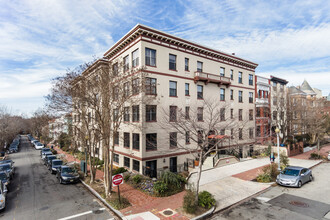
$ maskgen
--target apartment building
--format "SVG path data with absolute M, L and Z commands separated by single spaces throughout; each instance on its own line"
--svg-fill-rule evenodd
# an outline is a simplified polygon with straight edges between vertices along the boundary
M 256 75 L 255 78 L 256 84 L 256 88 L 255 92 L 256 96 L 255 100 L 256 114 L 256 143 L 263 144 L 270 140 L 270 130 L 271 126 L 270 111 L 270 99 L 271 95 L 270 94 L 271 88 L 270 83 L 270 79 Z
M 230 140 L 225 142 L 223 147 L 238 146 L 242 157 L 248 154 L 250 147 L 255 141 L 255 71 L 257 64 L 238 57 L 234 55 L 226 53 L 194 43 L 143 25 L 138 24 L 105 53 L 103 59 L 96 62 L 93 66 L 97 69 L 97 65 L 103 65 L 107 62 L 113 64 L 122 60 L 126 69 L 132 69 L 144 66 L 143 70 L 147 75 L 145 84 L 146 88 L 145 92 L 135 95 L 135 99 L 140 99 L 140 104 L 128 107 L 124 122 L 116 138 L 116 145 L 114 155 L 116 165 L 125 167 L 130 170 L 156 177 L 159 169 L 167 169 L 174 172 L 181 171 L 188 158 L 195 159 L 186 149 L 176 147 L 176 143 L 193 147 L 196 143 L 190 143 L 186 137 L 177 135 L 175 131 L 162 129 L 161 122 L 164 116 L 164 110 L 175 112 L 181 109 L 186 111 L 197 112 L 199 121 L 203 124 L 203 111 L 205 101 L 219 103 L 219 107 L 224 109 L 222 116 L 224 120 L 229 119 L 246 122 L 242 128 L 234 127 L 225 127 L 216 133 L 229 136 Z M 131 85 L 130 91 L 134 92 L 134 81 Z
M 68 114 L 52 120 L 48 122 L 49 136 L 54 140 L 58 140 L 60 134 L 63 133 L 69 134 L 69 127 L 70 127 L 72 123 L 72 119 L 70 114 Z

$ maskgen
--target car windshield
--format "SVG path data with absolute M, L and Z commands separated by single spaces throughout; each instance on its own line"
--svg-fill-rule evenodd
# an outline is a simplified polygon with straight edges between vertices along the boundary
M 41 150 L 44 152 L 49 152 L 51 150 L 48 148 L 46 148 Z
M 297 176 L 299 175 L 299 170 L 293 169 L 285 169 L 283 172 L 284 175 Z
M 6 174 L 2 172 L 1 174 L 0 172 L 0 179 L 2 180 L 6 180 L 7 179 L 7 175 Z
M 0 165 L 0 169 L 1 171 L 6 170 L 11 168 L 9 164 L 6 164 L 1 166 Z
M 63 168 L 62 171 L 64 173 L 72 173 L 75 171 L 70 167 L 65 167 L 67 168 Z
M 62 161 L 53 161 L 53 165 L 62 165 Z

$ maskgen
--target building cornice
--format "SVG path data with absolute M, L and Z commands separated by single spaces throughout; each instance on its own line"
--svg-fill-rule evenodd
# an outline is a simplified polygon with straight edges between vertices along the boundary
M 258 64 L 252 62 L 226 53 L 224 52 L 215 50 L 205 46 L 174 36 L 140 24 L 138 24 L 123 37 L 103 55 L 106 59 L 110 59 L 117 54 L 129 44 L 137 38 L 141 36 L 142 37 L 147 37 L 153 40 L 161 42 L 165 44 L 172 45 L 179 47 L 185 50 L 191 51 L 197 54 L 202 54 L 206 57 L 210 57 L 214 58 L 219 59 L 226 63 L 231 63 L 249 68 L 252 72 L 258 65 Z

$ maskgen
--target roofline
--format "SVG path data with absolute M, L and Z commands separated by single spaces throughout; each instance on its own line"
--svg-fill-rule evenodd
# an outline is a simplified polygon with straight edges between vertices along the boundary
M 189 41 L 179 37 L 166 33 L 150 27 L 141 24 L 137 24 L 126 34 L 121 38 L 108 50 L 104 53 L 104 57 L 107 57 L 111 51 L 115 49 L 121 43 L 136 31 L 139 29 L 149 31 L 167 36 L 168 37 L 170 37 L 176 40 L 182 41 L 205 50 L 208 50 L 219 54 L 224 55 L 231 58 L 232 59 L 242 61 L 247 63 L 250 65 L 254 66 L 254 70 L 258 65 L 258 64 L 253 62 L 230 54 L 222 51 L 216 50 L 206 46 L 196 43 L 192 41 Z
M 283 83 L 286 85 L 288 82 L 287 80 L 277 77 L 271 75 L 270 78 L 271 81 L 275 81 Z

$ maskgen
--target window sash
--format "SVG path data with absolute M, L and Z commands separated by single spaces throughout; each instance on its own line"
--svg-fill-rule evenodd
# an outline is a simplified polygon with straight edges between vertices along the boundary
M 130 146 L 130 133 L 124 132 L 124 147 L 125 147 L 129 148 Z
M 157 133 L 153 133 L 151 134 L 146 134 L 146 150 L 157 150 Z
M 157 79 L 153 78 L 146 78 L 146 86 L 145 84 L 146 90 L 146 94 L 151 95 L 156 95 L 157 87 L 156 89 L 157 83 Z
M 146 120 L 147 122 L 156 121 L 157 107 L 156 105 L 147 105 L 146 108 Z
M 140 146 L 140 134 L 138 133 L 133 133 L 133 149 L 139 150 Z
M 189 83 L 185 83 L 185 95 L 188 96 L 189 96 Z
M 130 158 L 126 157 L 124 157 L 124 166 L 130 168 Z
M 220 70 L 220 76 L 225 76 L 225 68 L 221 67 Z
M 130 70 L 129 69 L 129 57 L 128 54 L 125 58 L 124 56 L 124 71 Z
M 176 97 L 177 95 L 177 82 L 173 81 L 170 81 L 170 89 L 169 90 L 170 96 Z
M 199 85 L 197 85 L 197 99 L 203 99 L 203 86 Z
M 170 132 L 170 147 L 177 147 L 177 132 Z
M 173 122 L 177 120 L 177 106 L 170 106 L 170 121 L 174 121 Z
M 220 100 L 223 101 L 225 100 L 225 89 L 220 89 Z
M 200 107 L 197 109 L 197 117 L 198 121 L 203 121 L 203 109 L 204 108 Z
M 239 102 L 243 102 L 242 93 L 244 92 L 240 91 L 239 92 Z
M 189 59 L 187 58 L 185 58 L 185 71 L 189 71 Z
M 139 105 L 135 105 L 137 106 L 132 106 L 132 121 L 134 122 L 138 122 L 139 120 Z
M 203 63 L 199 61 L 197 61 L 197 72 L 203 72 Z
M 170 54 L 169 55 L 169 69 L 172 70 L 176 70 L 176 55 Z
M 139 53 L 138 55 L 139 49 L 138 49 L 132 52 L 132 67 L 135 67 L 139 65 L 139 55 L 138 57 Z
M 134 160 L 133 161 L 133 170 L 138 171 L 139 173 L 140 169 L 140 161 Z
M 242 72 L 239 72 L 238 81 L 240 83 L 242 83 Z
M 130 116 L 129 107 L 125 107 L 124 110 L 124 122 L 129 122 L 130 120 Z
M 156 66 L 156 50 L 147 48 L 145 48 L 145 54 L 146 52 L 145 57 L 146 55 L 145 59 L 146 65 L 152 66 Z

